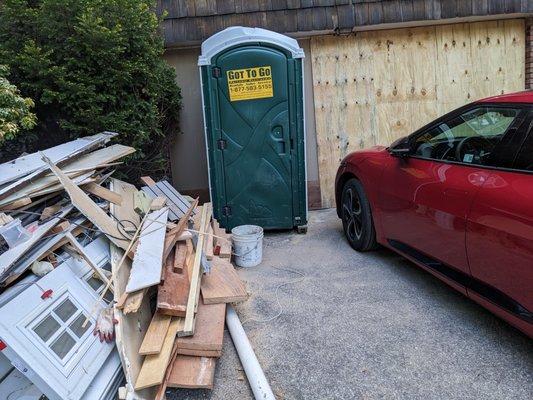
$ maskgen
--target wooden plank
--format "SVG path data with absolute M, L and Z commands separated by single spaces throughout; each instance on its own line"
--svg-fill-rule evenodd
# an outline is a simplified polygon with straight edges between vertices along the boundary
M 224 258 L 231 258 L 232 248 L 232 244 L 231 235 L 227 234 L 224 229 L 220 228 L 218 221 L 213 220 L 213 231 L 216 238 L 217 246 L 219 246 L 219 257 Z
M 194 350 L 188 349 L 178 348 L 178 353 L 182 355 L 186 355 L 200 357 L 209 357 L 218 358 L 222 356 L 222 350 Z
M 158 210 L 165 206 L 166 204 L 167 199 L 164 197 L 162 197 L 158 196 L 152 200 L 150 207 L 151 210 Z
M 159 285 L 157 297 L 157 310 L 162 313 L 168 315 L 185 317 L 186 313 L 190 284 L 189 279 L 188 270 L 185 265 L 187 257 L 187 246 L 185 242 L 178 242 L 176 246 L 176 250 L 168 256 L 165 264 L 163 282 Z
M 101 208 L 92 201 L 86 193 L 72 182 L 60 169 L 45 156 L 43 156 L 53 172 L 58 177 L 70 198 L 71 198 L 72 204 L 83 214 L 117 246 L 125 250 L 128 248 L 129 241 L 118 228 L 116 222 L 111 219 Z
M 248 294 L 243 283 L 232 265 L 229 261 L 218 257 L 213 258 L 211 272 L 203 277 L 201 288 L 203 300 L 205 304 L 211 304 L 237 302 L 243 301 L 248 298 Z
M 147 355 L 143 363 L 135 384 L 135 389 L 137 390 L 162 384 L 170 358 L 177 332 L 180 326 L 179 318 L 172 318 L 166 335 L 160 353 L 153 355 Z
M 143 226 L 133 261 L 132 268 L 126 290 L 127 294 L 133 292 L 158 284 L 161 280 L 161 273 L 163 258 L 164 243 L 166 231 L 166 225 L 168 217 L 168 207 L 149 213 Z
M 178 354 L 187 354 L 180 351 L 183 349 L 199 351 L 201 356 L 209 356 L 209 354 L 201 354 L 202 349 L 210 352 L 215 351 L 221 351 L 223 346 L 223 341 L 225 317 L 226 304 L 214 304 L 208 305 L 201 301 L 199 301 L 194 335 L 189 337 L 181 337 L 177 339 L 178 347 Z
M 155 186 L 156 184 L 156 182 L 149 176 L 144 176 L 140 178 L 141 182 L 145 184 L 145 185 L 150 187 L 151 186 Z
M 197 240 L 195 256 L 191 274 L 190 275 L 190 288 L 183 331 L 183 335 L 194 334 L 194 330 L 195 310 L 197 306 L 199 290 L 202 275 L 201 264 L 201 259 L 204 240 L 205 235 L 200 233 Z M 205 232 L 207 225 L 211 218 L 212 209 L 210 203 L 203 204 L 198 231 Z
M 24 206 L 28 205 L 32 203 L 32 201 L 30 197 L 23 197 L 8 204 L 2 205 L 1 208 L 4 211 L 16 210 L 17 209 Z
M 139 350 L 139 354 L 143 355 L 156 354 L 160 353 L 168 330 L 172 319 L 170 316 L 161 314 L 157 312 L 155 312 L 151 322 L 145 335 L 143 341 Z
M 116 193 L 105 188 L 95 183 L 90 183 L 82 186 L 82 189 L 105 200 L 118 205 L 121 205 L 122 201 L 122 197 Z
M 164 248 L 163 259 L 166 259 L 170 253 L 170 252 L 181 235 L 187 227 L 190 218 L 198 204 L 198 199 L 196 199 L 191 205 L 185 214 L 181 218 L 178 223 L 177 226 L 169 231 L 165 238 L 165 243 Z
M 216 363 L 216 358 L 200 357 L 178 355 L 173 364 L 172 369 L 167 384 L 168 387 L 179 388 L 202 389 L 213 389 L 214 375 Z

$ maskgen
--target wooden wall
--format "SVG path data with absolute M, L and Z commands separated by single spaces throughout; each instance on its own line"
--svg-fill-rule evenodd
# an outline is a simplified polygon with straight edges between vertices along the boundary
M 319 172 L 323 207 L 334 207 L 334 178 L 340 160 L 351 151 L 379 144 L 389 145 L 396 138 L 407 135 L 440 115 L 466 103 L 485 97 L 524 89 L 525 41 L 524 20 L 501 20 L 495 21 L 365 32 L 360 32 L 353 36 L 324 36 L 311 38 L 311 49 Z

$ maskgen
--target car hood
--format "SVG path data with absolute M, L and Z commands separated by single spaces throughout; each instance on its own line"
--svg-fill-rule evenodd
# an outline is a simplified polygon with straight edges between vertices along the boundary
M 388 154 L 386 146 L 377 145 L 367 149 L 359 150 L 353 152 L 349 154 L 342 160 L 341 165 L 349 163 L 356 164 L 365 160 L 371 157 L 382 157 Z

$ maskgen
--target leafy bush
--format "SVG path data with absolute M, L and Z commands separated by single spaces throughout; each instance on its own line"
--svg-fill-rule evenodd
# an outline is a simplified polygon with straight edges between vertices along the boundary
M 19 132 L 21 128 L 26 129 L 32 129 L 36 123 L 34 114 L 30 110 L 34 105 L 33 101 L 29 98 L 25 98 L 21 97 L 19 91 L 16 86 L 11 84 L 5 77 L 8 71 L 6 66 L 0 65 L 0 143 L 7 139 L 11 139 Z
M 159 21 L 154 12 L 155 0 L 5 0 L 0 3 L 0 59 L 10 67 L 9 80 L 18 86 L 23 96 L 31 97 L 35 102 L 35 110 L 38 120 L 37 126 L 4 147 L 4 155 L 18 151 L 33 151 L 81 136 L 93 134 L 105 130 L 119 132 L 117 141 L 135 147 L 137 151 L 124 171 L 133 179 L 144 172 L 159 176 L 167 171 L 166 152 L 169 141 L 178 130 L 181 95 L 176 83 L 174 70 L 162 59 L 163 41 L 158 31 Z M 8 154 L 14 157 L 19 154 Z

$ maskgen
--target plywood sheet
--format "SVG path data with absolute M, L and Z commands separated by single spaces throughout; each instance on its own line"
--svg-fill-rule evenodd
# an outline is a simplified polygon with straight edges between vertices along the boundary
M 320 182 L 323 207 L 334 206 L 334 178 L 340 161 L 350 152 L 378 144 L 389 145 L 393 140 L 409 134 L 441 115 L 469 102 L 488 96 L 524 90 L 525 29 L 523 20 L 502 20 L 459 24 L 362 32 L 346 37 L 324 36 L 311 38 L 311 54 Z

